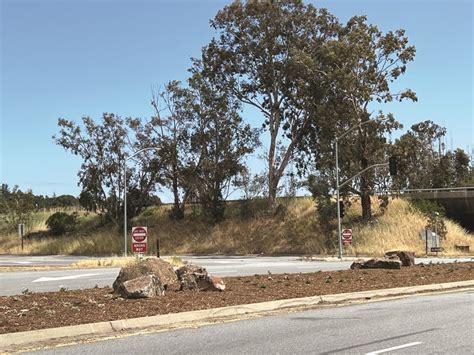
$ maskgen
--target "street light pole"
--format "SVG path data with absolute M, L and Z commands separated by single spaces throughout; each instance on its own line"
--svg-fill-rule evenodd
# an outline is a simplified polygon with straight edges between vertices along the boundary
M 127 221 L 127 165 L 126 167 L 127 160 L 132 158 L 144 151 L 154 149 L 160 149 L 157 147 L 147 147 L 139 150 L 135 152 L 130 156 L 125 158 L 124 163 L 124 169 L 123 167 L 124 177 L 124 257 L 127 257 L 128 252 L 127 251 L 127 238 L 128 234 Z
M 342 259 L 342 248 L 341 231 L 341 227 L 340 206 L 340 198 L 339 177 L 339 172 L 338 151 L 338 137 L 336 137 L 335 142 L 335 147 L 336 169 L 336 178 L 337 200 L 337 209 L 338 231 L 338 239 L 339 255 L 339 259 L 343 260 Z
M 338 257 L 342 260 L 342 252 L 343 254 L 341 235 L 341 227 L 340 204 L 339 200 L 340 198 L 340 193 L 339 172 L 338 141 L 344 137 L 355 129 L 359 127 L 359 128 L 366 124 L 374 121 L 368 120 L 352 127 L 339 136 L 335 136 L 335 149 L 336 171 L 336 177 L 337 207 L 338 232 L 338 239 L 339 253 Z M 355 177 L 354 176 L 344 182 L 343 185 L 344 185 Z M 382 121 L 387 118 L 381 120 L 377 119 L 376 121 Z M 355 175 L 358 176 L 359 174 Z

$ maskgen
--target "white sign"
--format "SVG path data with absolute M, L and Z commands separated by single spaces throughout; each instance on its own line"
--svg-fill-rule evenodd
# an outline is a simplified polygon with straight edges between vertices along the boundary
M 22 222 L 21 224 L 18 224 L 18 230 L 19 238 L 22 238 L 24 236 L 25 232 L 25 226 Z

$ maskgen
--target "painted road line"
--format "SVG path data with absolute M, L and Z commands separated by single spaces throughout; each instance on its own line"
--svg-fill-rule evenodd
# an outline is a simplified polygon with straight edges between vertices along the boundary
M 31 282 L 34 282 L 32 283 L 41 282 L 55 281 L 64 280 L 69 280 L 76 279 L 80 278 L 94 276 L 99 275 L 101 274 L 83 274 L 79 275 L 75 275 L 58 277 L 42 277 Z
M 410 347 L 421 344 L 423 343 L 419 342 L 413 342 L 411 343 L 405 344 L 398 346 L 384 349 L 373 352 L 368 353 L 365 355 L 372 355 L 379 354 L 396 350 L 404 348 Z

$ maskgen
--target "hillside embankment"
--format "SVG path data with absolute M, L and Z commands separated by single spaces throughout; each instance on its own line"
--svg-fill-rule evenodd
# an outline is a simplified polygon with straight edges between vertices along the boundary
M 199 206 L 189 206 L 184 220 L 176 221 L 168 218 L 168 206 L 158 206 L 149 208 L 133 220 L 130 225 L 147 226 L 149 231 L 149 253 L 156 253 L 156 239 L 160 239 L 160 250 L 162 255 L 196 254 L 230 254 L 234 255 L 257 254 L 275 255 L 279 254 L 334 255 L 337 250 L 337 241 L 335 235 L 328 236 L 318 222 L 314 200 L 309 198 L 280 199 L 280 206 L 275 214 L 270 216 L 265 211 L 265 200 L 228 203 L 225 221 L 215 224 L 209 223 L 202 216 Z M 353 244 L 345 248 L 345 254 L 352 256 L 366 255 L 371 256 L 383 255 L 385 251 L 392 249 L 401 249 L 413 251 L 419 256 L 425 255 L 425 244 L 420 234 L 427 222 L 427 218 L 404 200 L 396 198 L 391 200 L 386 211 L 379 211 L 377 201 L 374 199 L 374 218 L 368 222 L 361 222 L 360 217 L 360 203 L 356 200 L 352 201 L 343 220 L 343 228 L 351 228 L 353 232 Z M 81 211 L 76 230 L 61 236 L 49 236 L 45 222 L 51 212 L 40 212 L 34 215 L 28 229 L 30 233 L 25 239 L 23 251 L 21 250 L 18 235 L 12 231 L 8 233 L 0 232 L 0 253 L 95 255 L 119 255 L 123 253 L 123 231 L 120 226 L 103 225 L 98 216 Z M 474 251 L 474 236 L 449 219 L 444 219 L 448 232 L 441 244 L 444 249 L 440 256 L 463 255 L 455 246 L 469 246 L 470 254 Z

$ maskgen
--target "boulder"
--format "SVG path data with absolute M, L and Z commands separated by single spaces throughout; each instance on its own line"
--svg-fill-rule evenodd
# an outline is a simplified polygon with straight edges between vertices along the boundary
M 176 270 L 176 274 L 178 279 L 180 283 L 180 290 L 188 290 L 209 291 L 213 290 L 224 291 L 225 287 L 225 284 L 221 278 L 215 277 L 209 275 L 206 269 L 198 265 L 189 264 L 181 267 Z
M 366 260 L 364 259 L 357 259 L 351 264 L 350 268 L 353 269 L 359 269 L 363 268 L 363 266 Z
M 153 275 L 146 275 L 126 281 L 120 284 L 120 285 L 116 291 L 121 297 L 129 299 L 146 298 L 152 298 L 164 295 L 165 290 L 162 284 L 158 278 Z
M 223 291 L 225 290 L 225 285 L 224 281 L 220 278 L 218 277 L 212 276 L 211 275 L 210 280 L 212 284 L 212 287 L 214 290 Z
M 398 250 L 392 250 L 394 251 L 389 251 L 385 253 L 385 257 L 389 257 L 397 256 L 400 260 L 402 264 L 402 266 L 414 266 L 415 264 L 414 257 L 415 253 L 413 252 Z
M 162 286 L 166 290 L 171 285 L 177 283 L 178 279 L 171 264 L 159 258 L 147 258 L 149 259 L 142 260 L 138 262 L 121 268 L 118 276 L 113 284 L 114 294 L 120 294 L 119 289 L 125 282 L 139 278 L 143 276 L 153 275 L 157 278 Z
M 373 258 L 375 259 L 363 260 L 359 259 L 354 261 L 350 268 L 353 269 L 366 269 L 370 268 L 393 269 L 400 269 L 402 264 L 400 260 L 396 259 L 380 258 Z

